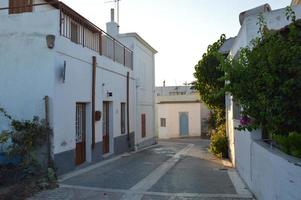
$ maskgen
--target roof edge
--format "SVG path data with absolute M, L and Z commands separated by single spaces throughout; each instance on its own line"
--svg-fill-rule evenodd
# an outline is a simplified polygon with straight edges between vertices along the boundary
M 134 32 L 129 32 L 131 33 L 124 33 L 117 35 L 120 37 L 134 37 L 141 43 L 155 54 L 159 52 L 158 51 L 152 47 L 149 43 L 144 40 L 138 33 Z

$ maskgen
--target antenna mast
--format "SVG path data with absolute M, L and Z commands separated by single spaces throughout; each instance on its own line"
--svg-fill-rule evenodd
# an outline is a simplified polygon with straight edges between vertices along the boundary
M 114 2 L 115 4 L 115 5 L 117 12 L 117 23 L 119 26 L 119 19 L 120 9 L 119 2 L 122 0 L 115 0 L 111 1 L 107 1 L 104 3 L 110 3 Z

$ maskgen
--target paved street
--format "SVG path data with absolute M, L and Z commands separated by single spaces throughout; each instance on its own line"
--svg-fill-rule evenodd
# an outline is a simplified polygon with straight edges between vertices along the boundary
M 185 200 L 208 199 L 252 199 L 250 194 L 236 173 L 234 169 L 224 166 L 221 161 L 207 152 L 209 141 L 197 139 L 178 139 L 176 140 L 168 140 L 162 141 L 157 145 L 138 152 L 127 154 L 117 157 L 112 160 L 102 162 L 91 167 L 62 177 L 60 183 L 60 188 L 50 191 L 46 191 L 36 195 L 31 200 L 49 199 L 53 200 L 62 199 L 66 200 L 81 199 L 105 199 L 120 200 L 124 199 L 133 200 Z

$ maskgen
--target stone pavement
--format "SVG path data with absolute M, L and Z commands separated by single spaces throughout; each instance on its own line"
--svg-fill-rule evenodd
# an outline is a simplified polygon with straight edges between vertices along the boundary
M 91 200 L 97 199 L 124 200 L 191 200 L 203 199 L 205 200 L 214 199 L 226 200 L 239 199 L 252 199 L 252 196 L 243 183 L 233 168 L 225 167 L 220 160 L 208 153 L 209 141 L 197 139 L 178 139 L 176 140 L 165 140 L 154 146 L 141 151 L 123 155 L 112 160 L 98 164 L 90 170 L 81 170 L 71 174 L 63 176 L 60 181 L 60 188 L 49 191 L 45 191 L 29 199 L 32 200 L 78 200 L 82 199 Z

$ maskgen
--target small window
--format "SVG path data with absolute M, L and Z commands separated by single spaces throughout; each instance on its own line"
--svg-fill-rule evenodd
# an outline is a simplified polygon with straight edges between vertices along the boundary
M 125 134 L 126 130 L 125 120 L 126 121 L 125 119 L 126 117 L 126 111 L 125 113 L 126 109 L 126 105 L 125 103 L 121 103 L 121 134 Z
M 31 0 L 9 0 L 9 14 L 14 14 L 26 12 L 32 12 L 33 8 L 32 3 L 33 5 L 33 1 Z
M 166 127 L 166 118 L 160 118 L 160 126 L 162 127 Z
M 142 138 L 146 137 L 146 115 L 145 114 L 141 114 L 141 134 Z
M 236 101 L 234 99 L 233 104 L 233 119 L 240 120 L 241 116 L 241 108 L 240 104 Z
M 71 41 L 75 43 L 78 43 L 79 39 L 78 25 L 74 22 L 71 22 Z

